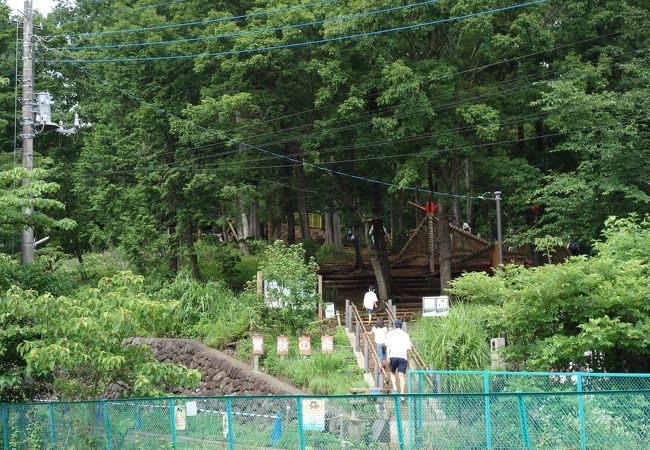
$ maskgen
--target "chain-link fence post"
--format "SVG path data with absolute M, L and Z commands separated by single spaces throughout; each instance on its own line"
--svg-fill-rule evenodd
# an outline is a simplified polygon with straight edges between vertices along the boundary
M 9 405 L 4 404 L 6 405 L 2 405 L 2 412 L 3 434 L 3 450 L 9 450 Z
M 300 450 L 305 450 L 305 441 L 303 421 L 302 399 L 299 395 L 296 399 L 297 422 L 298 426 L 299 440 L 299 446 Z
M 586 435 L 585 424 L 584 405 L 583 384 L 582 373 L 577 371 L 576 376 L 576 382 L 578 394 L 578 408 L 580 428 L 581 446 L 581 450 L 586 450 Z
M 104 418 L 104 431 L 106 443 L 106 450 L 111 450 L 111 439 L 110 422 L 108 409 L 108 405 L 103 401 L 99 401 L 102 405 L 102 411 Z
M 55 438 L 54 417 L 54 413 L 53 404 L 49 403 L 48 407 L 49 415 L 49 432 L 50 448 L 53 449 L 55 448 Z
M 489 393 L 490 392 L 489 381 L 489 372 L 484 370 L 483 375 L 485 402 L 485 421 L 486 443 L 486 449 L 491 450 L 492 446 L 491 419 L 491 409 Z
M 529 450 L 531 449 L 529 437 L 527 420 L 526 413 L 526 409 L 523 396 L 520 392 L 517 397 L 518 397 L 518 402 L 520 421 L 522 437 L 522 442 L 525 449 Z
M 170 398 L 169 403 L 169 416 L 170 424 L 171 444 L 173 449 L 176 449 L 176 436 L 175 417 L 175 413 L 174 400 Z
M 226 407 L 227 427 L 227 431 L 229 450 L 235 450 L 234 439 L 233 419 L 232 414 L 232 400 L 229 396 L 226 399 Z
M 400 450 L 404 450 L 405 446 L 404 445 L 404 438 L 402 426 L 403 426 L 402 422 L 400 405 L 400 401 L 398 395 L 393 395 L 394 407 L 397 433 L 398 441 L 398 445 Z

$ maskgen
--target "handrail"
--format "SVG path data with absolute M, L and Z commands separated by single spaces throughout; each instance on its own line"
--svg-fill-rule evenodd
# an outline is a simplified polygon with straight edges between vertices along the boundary
M 364 331 L 360 333 L 365 341 L 368 342 L 368 346 L 370 354 L 376 367 L 378 367 L 383 376 L 384 382 L 385 384 L 388 380 L 387 374 L 385 369 L 379 358 L 378 354 L 375 347 L 369 337 L 369 333 Z M 364 325 L 356 305 L 351 302 L 351 308 L 356 319 L 360 325 Z M 376 379 L 374 383 L 378 384 Z
M 412 359 L 415 363 L 416 369 L 422 372 L 429 370 L 424 360 L 419 353 L 413 343 L 411 343 L 411 348 L 410 352 Z M 389 317 L 391 321 L 396 320 L 396 316 L 394 312 L 390 306 L 386 304 L 386 310 Z M 432 389 L 436 389 L 436 385 L 433 379 L 429 374 L 425 374 L 424 376 L 426 380 L 429 384 Z

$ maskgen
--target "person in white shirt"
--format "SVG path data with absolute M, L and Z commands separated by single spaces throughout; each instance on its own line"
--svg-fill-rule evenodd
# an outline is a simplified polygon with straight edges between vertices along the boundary
M 382 317 L 377 318 L 376 325 L 372 327 L 370 333 L 374 335 L 374 339 L 376 346 L 376 350 L 382 365 L 385 366 L 385 362 L 387 358 L 386 347 L 386 336 L 388 332 L 388 328 L 384 325 L 384 321 Z
M 368 292 L 365 293 L 363 303 L 364 308 L 366 308 L 368 313 L 368 324 L 370 324 L 372 319 L 372 315 L 374 310 L 377 306 L 378 302 L 378 299 L 374 291 L 375 289 L 374 285 L 370 285 Z
M 395 328 L 387 333 L 386 338 L 386 344 L 390 366 L 392 387 L 394 392 L 398 392 L 396 374 L 399 378 L 400 388 L 399 392 L 405 394 L 405 376 L 408 363 L 408 351 L 411 350 L 411 343 L 409 335 L 402 329 L 402 320 L 395 320 L 394 323 Z

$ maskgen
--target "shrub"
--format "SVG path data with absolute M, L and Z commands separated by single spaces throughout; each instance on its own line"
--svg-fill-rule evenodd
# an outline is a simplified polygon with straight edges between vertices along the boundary
M 427 363 L 432 364 L 434 369 L 463 370 L 483 370 L 490 367 L 490 354 L 489 341 L 494 315 L 498 312 L 497 308 L 478 305 L 455 303 L 450 308 L 448 317 L 419 317 L 411 333 L 412 337 L 421 355 Z

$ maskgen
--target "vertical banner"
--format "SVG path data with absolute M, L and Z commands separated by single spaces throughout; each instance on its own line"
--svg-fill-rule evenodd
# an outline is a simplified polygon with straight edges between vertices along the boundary
M 277 339 L 277 344 L 276 349 L 277 355 L 282 356 L 288 355 L 289 349 L 289 338 L 286 336 L 278 336 Z
M 264 353 L 263 340 L 264 340 L 263 336 L 259 335 L 253 335 L 252 338 L 252 351 L 253 355 L 263 355 Z
M 325 335 L 321 336 L 321 349 L 322 353 L 333 353 L 334 349 L 333 338 L 333 336 L 332 336 Z
M 300 336 L 298 339 L 298 343 L 299 351 L 302 356 L 309 356 L 311 353 L 311 343 L 310 336 Z

